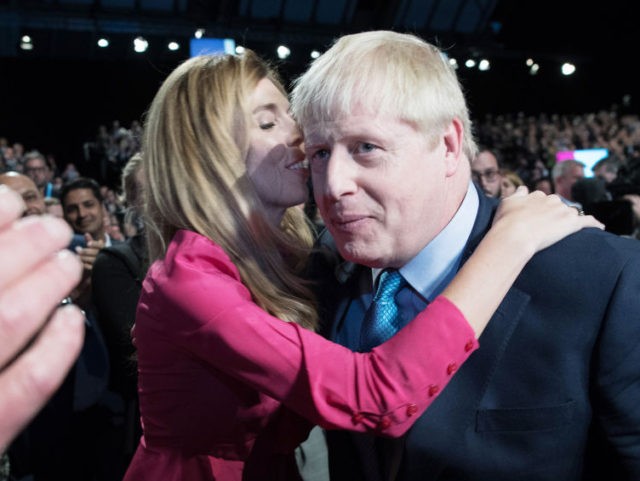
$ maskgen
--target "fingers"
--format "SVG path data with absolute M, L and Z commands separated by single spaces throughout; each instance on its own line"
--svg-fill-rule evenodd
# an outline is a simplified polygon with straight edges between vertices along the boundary
M 3 341 L 0 345 L 0 366 L 3 366 L 20 351 L 40 328 L 52 311 L 79 281 L 81 273 L 81 266 L 76 256 L 68 251 L 62 250 L 34 268 L 28 273 L 14 279 L 0 291 L 0 337 Z
M 578 221 L 581 228 L 585 228 L 590 227 L 597 228 L 603 230 L 606 226 L 591 215 L 578 214 Z
M 87 242 L 87 247 L 77 247 L 76 250 L 79 255 L 85 269 L 90 271 L 92 268 L 98 254 L 100 250 L 104 248 L 104 241 L 94 241 L 92 240 Z
M 25 205 L 21 197 L 15 192 L 10 189 L 5 185 L 0 185 L 0 229 L 5 228 L 11 222 L 20 217 L 25 208 Z
M 55 252 L 65 247 L 71 238 L 71 229 L 64 221 L 48 216 L 30 216 L 17 220 L 0 231 L 0 260 L 0 292 L 4 291 L 8 285 L 21 277 Z
M 77 357 L 81 348 L 84 336 L 83 314 L 76 306 L 67 306 L 57 310 L 50 321 L 31 346 L 7 368 L 0 373 L 0 442 L 0 452 L 3 452 L 12 439 L 42 407 L 59 386 Z
M 516 191 L 511 195 L 514 196 L 519 197 L 523 197 L 527 195 L 529 192 L 528 188 L 527 187 L 523 185 L 516 188 Z

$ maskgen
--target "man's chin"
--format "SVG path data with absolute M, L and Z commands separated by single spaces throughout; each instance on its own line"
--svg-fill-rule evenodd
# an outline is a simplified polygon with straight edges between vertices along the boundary
M 388 266 L 381 257 L 380 252 L 371 249 L 361 243 L 349 242 L 342 244 L 338 242 L 337 247 L 342 257 L 347 261 L 373 268 L 380 268 Z

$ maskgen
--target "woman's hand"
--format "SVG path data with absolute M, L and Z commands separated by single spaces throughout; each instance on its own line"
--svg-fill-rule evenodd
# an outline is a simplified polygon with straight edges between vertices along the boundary
M 82 266 L 76 255 L 65 249 L 71 238 L 71 231 L 64 221 L 47 216 L 20 217 L 24 209 L 23 201 L 17 194 L 4 186 L 0 185 L 0 281 L 0 391 L 0 452 L 4 451 L 9 443 L 42 407 L 59 386 L 74 362 L 81 348 L 84 334 L 83 315 L 76 306 L 57 307 L 80 279 Z
M 524 248 L 528 246 L 532 254 L 542 250 L 570 234 L 587 227 L 592 227 L 603 229 L 604 225 L 589 215 L 583 215 L 582 211 L 564 204 L 558 195 L 547 195 L 539 191 L 528 193 L 527 187 L 519 187 L 513 195 L 502 200 L 496 212 L 492 229 L 498 229 L 516 236 L 520 239 Z

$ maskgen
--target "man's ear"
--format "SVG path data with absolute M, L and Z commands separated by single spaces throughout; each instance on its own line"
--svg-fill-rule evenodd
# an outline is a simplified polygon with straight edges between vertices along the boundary
M 460 161 L 464 159 L 462 153 L 462 149 L 464 134 L 462 123 L 458 118 L 454 118 L 444 132 L 445 155 L 446 175 L 449 176 L 454 175 L 459 166 Z

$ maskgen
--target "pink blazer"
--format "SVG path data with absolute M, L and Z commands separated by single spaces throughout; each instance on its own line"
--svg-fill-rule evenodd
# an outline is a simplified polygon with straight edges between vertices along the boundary
M 134 331 L 138 361 L 140 406 L 144 435 L 124 480 L 185 480 L 296 479 L 293 450 L 307 435 L 311 425 L 303 419 L 328 429 L 346 429 L 395 437 L 403 435 L 440 392 L 456 370 L 478 346 L 473 331 L 457 308 L 441 296 L 390 341 L 365 354 L 355 353 L 293 323 L 282 322 L 256 306 L 237 269 L 220 247 L 197 233 L 182 230 L 175 235 L 163 260 L 155 262 L 148 272 L 138 306 Z

